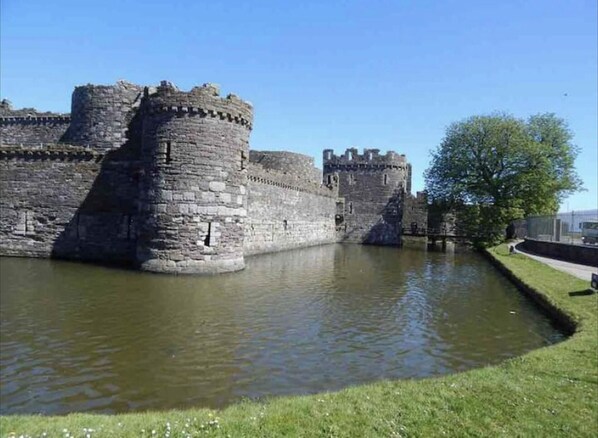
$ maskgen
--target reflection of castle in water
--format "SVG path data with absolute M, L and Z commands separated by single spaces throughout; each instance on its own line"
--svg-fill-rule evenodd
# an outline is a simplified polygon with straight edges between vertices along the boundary
M 0 320 L 11 332 L 0 340 L 1 353 L 15 364 L 0 369 L 0 378 L 7 388 L 3 395 L 3 413 L 44 413 L 140 411 L 198 406 L 220 407 L 245 397 L 327 391 L 386 378 L 407 378 L 437 375 L 500 361 L 563 338 L 538 311 L 478 254 L 450 254 L 359 245 L 323 245 L 248 258 L 248 269 L 234 275 L 201 277 L 145 275 L 134 271 L 52 261 L 14 258 L 2 260 Z
M 159 87 L 143 87 L 119 81 L 115 86 L 86 85 L 74 89 L 71 115 L 38 113 L 34 110 L 13 110 L 5 101 L 0 109 L 2 144 L 0 148 L 1 184 L 0 255 L 68 258 L 133 264 L 147 271 L 174 273 L 214 273 L 241 270 L 246 263 L 243 256 L 340 241 L 389 245 L 400 245 L 403 223 L 414 229 L 427 229 L 426 202 L 424 195 L 411 196 L 411 167 L 404 156 L 391 152 L 383 155 L 376 149 L 367 149 L 360 156 L 355 148 L 340 156 L 324 150 L 324 173 L 314 167 L 313 158 L 294 153 L 249 151 L 249 137 L 253 121 L 253 107 L 233 94 L 220 98 L 218 87 L 208 84 L 184 93 L 165 80 Z

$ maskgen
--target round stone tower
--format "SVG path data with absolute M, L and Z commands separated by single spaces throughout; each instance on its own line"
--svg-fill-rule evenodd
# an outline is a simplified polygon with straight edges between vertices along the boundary
M 243 248 L 247 174 L 246 167 L 252 123 L 252 106 L 233 95 L 221 98 L 217 87 L 210 84 L 194 88 L 189 92 L 181 92 L 167 82 L 162 82 L 155 93 L 145 97 L 142 105 L 143 125 L 141 156 L 143 172 L 140 181 L 140 221 L 138 237 L 137 260 L 141 269 L 155 272 L 208 274 L 235 271 L 244 268 Z
M 69 127 L 62 139 L 62 142 L 89 147 L 101 151 L 106 151 L 120 147 L 126 141 L 128 126 L 139 106 L 143 92 L 143 87 L 119 80 L 115 85 L 88 85 L 76 87 L 72 95 L 71 112 L 71 122 Z

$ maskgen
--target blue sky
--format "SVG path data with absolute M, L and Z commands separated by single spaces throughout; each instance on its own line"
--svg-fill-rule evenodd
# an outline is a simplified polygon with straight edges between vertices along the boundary
M 406 154 L 414 168 L 414 189 L 423 190 L 423 171 L 428 167 L 431 150 L 438 146 L 449 123 L 477 114 L 505 111 L 521 118 L 540 112 L 554 112 L 568 121 L 581 152 L 576 164 L 587 190 L 564 201 L 561 210 L 598 207 L 597 0 L 479 1 L 242 1 L 79 1 L 2 0 L 1 13 L 0 92 L 17 107 L 32 106 L 40 109 L 69 112 L 72 87 L 87 83 L 109 84 L 122 79 L 141 84 L 155 84 L 166 78 L 184 89 L 206 82 L 220 83 L 223 93 L 233 92 L 255 104 L 255 119 L 250 146 L 255 149 L 288 150 L 313 155 L 320 166 L 322 148 L 333 148 L 338 153 L 349 147 L 374 147 Z

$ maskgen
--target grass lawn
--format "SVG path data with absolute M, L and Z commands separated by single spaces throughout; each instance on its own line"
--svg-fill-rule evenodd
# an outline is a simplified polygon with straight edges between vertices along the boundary
M 598 294 L 584 294 L 589 284 L 521 255 L 509 255 L 506 244 L 491 249 L 488 253 L 568 320 L 574 323 L 575 333 L 564 342 L 537 350 L 494 366 L 438 378 L 386 381 L 310 396 L 276 398 L 265 402 L 243 402 L 219 411 L 200 409 L 115 415 L 73 414 L 61 417 L 21 416 L 5 416 L 0 418 L 0 435 L 5 436 L 66 436 L 116 437 L 121 436 L 228 436 L 233 437 L 314 436 L 385 437 L 436 436 L 492 436 L 571 437 L 598 436 Z

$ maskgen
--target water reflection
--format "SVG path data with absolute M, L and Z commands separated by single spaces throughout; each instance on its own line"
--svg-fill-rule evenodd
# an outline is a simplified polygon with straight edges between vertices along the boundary
M 75 411 L 117 412 L 192 406 L 220 407 L 244 397 L 319 392 L 384 378 L 420 377 L 447 373 L 495 362 L 562 339 L 562 335 L 492 267 L 474 253 L 454 254 L 351 245 L 331 245 L 248 258 L 246 271 L 215 277 L 172 277 L 58 261 L 0 258 L 0 404 L 2 413 L 63 413 Z

